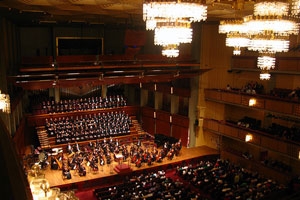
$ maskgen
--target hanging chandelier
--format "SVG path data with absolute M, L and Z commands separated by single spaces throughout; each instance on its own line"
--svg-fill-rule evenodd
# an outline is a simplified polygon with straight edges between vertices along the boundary
M 177 45 L 171 44 L 169 45 L 163 46 L 162 53 L 163 56 L 170 57 L 178 57 L 179 55 L 179 50 Z
M 154 43 L 155 45 L 159 45 L 163 47 L 162 51 L 162 55 L 166 56 L 167 57 L 178 57 L 179 55 L 179 51 L 178 46 L 182 43 L 191 43 L 192 39 L 192 30 L 190 27 L 190 23 L 168 22 L 158 22 L 156 29 L 155 27 L 154 38 Z
M 219 33 L 223 33 L 227 34 L 226 42 L 226 46 L 234 47 L 234 55 L 240 55 L 240 47 L 245 47 L 251 51 L 257 51 L 259 54 L 257 61 L 257 67 L 261 70 L 260 79 L 265 80 L 270 79 L 270 70 L 275 68 L 276 59 L 275 54 L 279 52 L 287 52 L 289 49 L 289 35 L 297 35 L 299 31 L 299 26 L 294 17 L 300 13 L 300 0 L 292 0 L 291 7 L 288 3 L 280 1 L 262 1 L 255 3 L 253 15 L 244 17 L 242 21 L 241 20 L 221 21 L 219 28 Z M 292 11 L 289 11 L 290 7 Z
M 240 55 L 241 53 L 241 47 L 247 47 L 250 41 L 247 34 L 247 30 L 245 25 L 244 25 L 242 20 L 232 20 L 228 21 L 224 20 L 225 21 L 221 21 L 219 27 L 219 33 L 226 34 L 226 46 L 235 48 L 234 49 L 233 52 L 234 55 Z
M 275 62 L 276 60 L 274 56 L 270 55 L 263 54 L 259 56 L 257 62 L 257 67 L 261 69 L 261 70 L 268 71 L 275 68 Z
M 242 37 L 244 36 L 237 34 L 235 35 L 228 35 L 226 39 L 226 46 L 231 47 L 233 47 L 234 48 L 233 53 L 233 55 L 240 55 L 241 53 L 241 48 L 243 47 L 247 47 L 249 43 L 250 40 L 246 37 Z
M 263 80 L 269 80 L 271 76 L 269 72 L 267 71 L 262 71 L 260 74 L 260 79 Z
M 254 7 L 254 11 L 253 15 L 244 18 L 245 22 L 244 23 L 247 27 L 248 32 L 250 39 L 248 50 L 254 51 L 258 51 L 260 54 L 257 60 L 257 67 L 263 71 L 260 75 L 260 79 L 265 80 L 270 79 L 269 71 L 275 68 L 275 64 L 276 60 L 275 55 L 278 52 L 287 52 L 289 48 L 289 36 L 293 34 L 298 34 L 299 27 L 296 21 L 292 20 L 289 15 L 289 4 L 285 2 L 277 1 L 263 1 L 255 4 Z
M 180 0 L 182 1 L 174 0 L 145 0 L 143 4 L 143 20 L 146 21 L 146 30 L 154 30 L 157 22 L 165 22 L 170 21 L 174 22 L 179 21 L 198 22 L 206 20 L 207 16 L 207 6 L 203 5 L 200 0 Z
M 179 51 L 178 46 L 182 43 L 191 43 L 192 41 L 192 29 L 190 26 L 190 22 L 158 22 L 156 27 L 154 31 L 154 44 L 162 46 L 162 55 L 168 57 L 178 57 L 179 55 Z
M 292 0 L 291 7 L 291 15 L 294 16 L 298 16 L 300 13 L 300 0 Z
M 248 50 L 260 52 L 258 53 L 274 53 L 274 54 L 278 52 L 287 52 L 289 49 L 289 42 L 288 37 L 277 37 L 265 35 L 259 35 L 254 37 L 249 41 L 248 46 Z
M 181 43 L 191 43 L 192 41 L 192 30 L 190 26 L 190 23 L 186 22 L 185 23 L 175 22 L 160 22 L 154 31 L 154 44 L 164 46 L 172 44 L 177 45 Z
M 169 57 L 175 57 L 179 56 L 179 51 L 178 46 L 182 43 L 192 43 L 192 33 L 191 22 L 199 22 L 207 19 L 207 6 L 201 4 L 201 0 L 184 0 L 180 1 L 174 0 L 145 0 L 143 4 L 143 19 L 146 23 L 146 30 L 154 30 L 154 44 L 162 46 L 162 55 Z
M 8 94 L 2 94 L 0 89 L 0 110 L 4 111 L 2 112 L 10 113 L 10 99 Z

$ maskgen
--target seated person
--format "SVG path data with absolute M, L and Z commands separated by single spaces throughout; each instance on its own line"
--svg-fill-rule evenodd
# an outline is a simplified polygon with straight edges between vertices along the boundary
M 71 179 L 71 175 L 69 167 L 65 164 L 63 164 L 62 171 L 63 178 L 70 179 Z

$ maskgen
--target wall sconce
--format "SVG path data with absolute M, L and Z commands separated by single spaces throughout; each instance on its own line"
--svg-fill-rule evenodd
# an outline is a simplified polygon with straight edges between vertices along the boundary
M 51 64 L 51 68 L 52 67 L 56 69 L 58 65 L 55 59 Z
M 253 136 L 251 134 L 247 134 L 245 137 L 245 142 L 249 142 L 253 140 Z
M 298 158 L 300 161 L 300 150 L 298 154 Z
M 253 106 L 256 105 L 256 99 L 255 98 L 251 98 L 250 100 L 249 98 L 249 106 Z
M 0 110 L 2 110 L 2 112 L 10 113 L 10 99 L 8 94 L 2 94 L 0 89 Z

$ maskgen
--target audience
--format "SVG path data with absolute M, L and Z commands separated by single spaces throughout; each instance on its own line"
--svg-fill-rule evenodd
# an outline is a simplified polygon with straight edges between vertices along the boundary
M 181 167 L 177 167 L 177 172 L 183 179 L 188 181 L 194 186 L 201 191 L 207 194 L 209 194 L 211 199 L 261 199 L 273 193 L 285 190 L 287 188 L 274 181 L 275 180 L 265 178 L 256 172 L 252 172 L 233 164 L 226 160 L 219 159 L 215 162 L 207 161 L 201 161 L 194 166 L 190 165 L 183 166 Z
M 173 180 L 167 177 L 164 170 L 159 170 L 161 171 L 151 172 L 144 174 L 143 173 L 139 175 L 130 177 L 121 184 L 112 186 L 111 187 L 95 189 L 94 193 L 97 199 L 124 200 L 131 199 L 143 199 L 148 200 L 155 199 L 159 199 L 161 200 L 166 199 L 170 200 L 175 199 L 200 199 L 200 195 L 196 192 L 191 190 L 189 186 L 178 180 Z
M 117 199 L 140 199 L 147 200 L 158 199 L 179 200 L 183 199 L 196 200 L 233 200 L 240 199 L 249 200 L 274 198 L 274 195 L 281 193 L 284 194 L 288 191 L 286 187 L 273 180 L 265 178 L 258 173 L 252 172 L 233 164 L 226 160 L 217 159 L 216 161 L 208 161 L 204 160 L 198 161 L 195 165 L 182 163 L 182 165 L 178 165 L 175 170 L 167 171 L 161 170 L 149 172 L 142 172 L 138 175 L 133 175 L 125 178 L 124 182 L 110 186 L 99 188 L 94 190 L 94 194 L 99 200 L 108 199 L 112 200 Z

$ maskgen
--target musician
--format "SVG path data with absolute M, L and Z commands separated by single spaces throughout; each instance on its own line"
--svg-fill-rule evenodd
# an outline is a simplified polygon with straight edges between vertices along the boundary
M 59 167 L 57 162 L 55 158 L 53 157 L 51 157 L 51 169 L 53 170 L 57 170 Z
M 63 164 L 62 171 L 63 178 L 70 179 L 71 179 L 71 175 L 69 167 L 65 164 Z
M 79 176 L 86 176 L 86 170 L 85 166 L 81 163 L 80 162 L 78 170 Z

